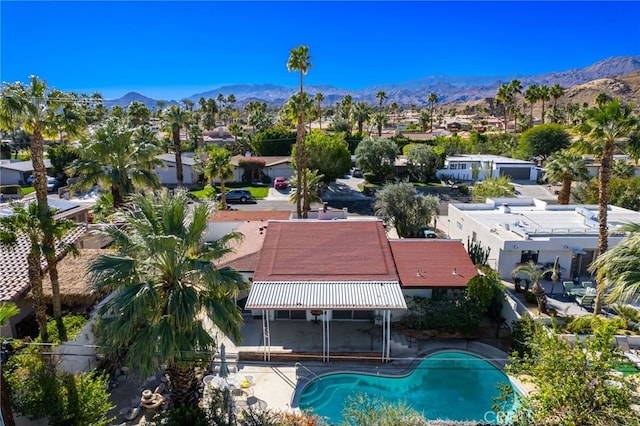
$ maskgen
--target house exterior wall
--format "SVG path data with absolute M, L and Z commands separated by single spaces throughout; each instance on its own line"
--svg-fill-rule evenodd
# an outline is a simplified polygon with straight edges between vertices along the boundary
M 576 250 L 588 251 L 597 250 L 598 246 L 598 233 L 582 234 L 569 234 L 563 233 L 530 239 L 526 239 L 512 232 L 507 238 L 503 238 L 486 226 L 465 214 L 465 211 L 450 206 L 448 213 L 448 232 L 451 239 L 462 239 L 466 247 L 466 241 L 474 239 L 490 250 L 488 265 L 498 271 L 502 278 L 508 280 L 512 279 L 512 271 L 521 263 L 523 251 L 538 251 L 538 264 L 554 263 L 557 256 L 560 265 L 565 271 L 562 278 L 570 279 L 572 261 L 577 255 Z M 615 247 L 624 237 L 620 236 L 609 236 L 609 248 Z M 478 209 L 492 210 L 492 206 L 479 204 Z M 509 222 L 510 217 L 505 213 L 505 222 Z M 586 255 L 582 261 L 591 262 Z
M 529 169 L 529 181 L 536 181 L 538 177 L 538 171 L 533 163 L 529 164 L 519 163 L 514 163 L 491 161 L 482 161 L 469 159 L 464 161 L 456 160 L 445 160 L 445 168 L 436 170 L 436 177 L 441 178 L 442 175 L 451 176 L 457 180 L 466 181 L 476 180 L 473 178 L 473 168 L 476 167 L 478 175 L 477 180 L 481 181 L 489 177 L 498 177 L 502 168 L 525 168 Z
M 414 297 L 429 298 L 429 300 L 432 296 L 432 289 L 422 288 L 402 288 L 402 291 L 405 297 Z
M 177 180 L 175 163 L 166 164 L 166 168 L 160 167 L 155 168 L 154 171 L 158 176 L 162 185 L 175 185 L 179 182 Z M 183 164 L 183 183 L 189 185 L 187 184 L 198 183 L 198 174 L 194 172 L 194 168 L 192 166 Z
M 217 240 L 230 233 L 237 231 L 242 222 L 209 222 L 207 225 L 207 229 L 204 238 L 205 242 L 212 242 Z
M 3 168 L 0 168 L 0 185 L 15 185 L 19 184 L 24 181 L 22 176 L 22 172 L 15 170 Z
M 263 167 L 262 172 L 272 180 L 276 177 L 280 177 L 281 176 L 289 179 L 294 173 L 290 162 L 285 162 L 287 163 L 278 164 L 271 166 Z M 242 177 L 245 171 L 243 167 L 234 167 L 233 173 L 233 177 L 227 181 L 234 182 L 242 182 Z M 215 181 L 219 183 L 219 180 Z

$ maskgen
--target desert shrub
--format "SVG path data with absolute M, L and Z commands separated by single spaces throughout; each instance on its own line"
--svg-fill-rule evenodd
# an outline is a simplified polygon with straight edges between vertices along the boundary
M 511 348 L 513 355 L 521 358 L 530 355 L 532 350 L 530 345 L 533 341 L 538 329 L 544 326 L 537 322 L 529 316 L 525 314 L 519 321 L 512 323 Z
M 474 299 L 468 298 L 464 296 L 458 296 L 450 298 L 441 299 L 414 297 L 408 299 L 411 313 L 402 321 L 402 325 L 410 329 L 419 330 L 433 330 L 441 332 L 457 333 L 455 332 L 470 333 L 476 331 L 479 324 L 482 312 L 480 304 Z
M 107 389 L 108 378 L 107 374 L 87 373 L 72 374 L 63 372 L 56 373 L 49 368 L 38 352 L 28 351 L 11 356 L 6 366 L 6 378 L 10 391 L 13 406 L 16 412 L 32 420 L 48 418 L 50 426 L 81 426 L 90 425 L 99 426 L 111 424 L 113 418 L 108 418 L 107 414 L 113 407 L 109 400 Z
M 462 184 L 459 184 L 458 186 L 458 190 L 462 196 L 467 196 L 470 194 L 470 190 L 469 189 L 466 185 Z
M 528 303 L 537 303 L 537 299 L 535 295 L 529 291 L 526 291 L 524 295 L 525 301 Z
M 86 317 L 82 315 L 67 315 L 61 318 L 67 335 L 66 340 L 74 340 L 78 334 L 88 321 Z M 50 342 L 55 343 L 61 343 L 62 341 L 58 333 L 59 330 L 55 320 L 50 320 L 47 324 L 47 329 L 49 336 Z
M 4 186 L 0 186 L 0 193 L 1 193 L 5 195 L 15 195 L 19 197 L 23 196 L 22 188 L 18 185 L 2 185 Z

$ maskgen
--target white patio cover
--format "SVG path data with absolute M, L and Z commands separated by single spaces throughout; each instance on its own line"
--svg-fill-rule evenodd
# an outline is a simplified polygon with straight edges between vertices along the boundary
M 398 281 L 338 282 L 263 282 L 257 281 L 252 283 L 245 309 L 260 310 L 299 310 L 312 309 L 335 310 L 406 310 L 407 306 Z

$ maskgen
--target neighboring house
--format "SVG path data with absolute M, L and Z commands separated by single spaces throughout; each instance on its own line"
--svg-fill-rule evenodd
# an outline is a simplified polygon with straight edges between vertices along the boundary
M 27 161 L 18 161 L 5 159 L 0 161 L 0 185 L 25 185 L 27 180 L 33 173 L 33 165 L 31 160 Z M 46 159 L 44 161 L 45 167 L 48 171 L 52 168 L 50 160 Z
M 173 152 L 159 155 L 156 157 L 164 162 L 164 167 L 157 167 L 153 170 L 158 176 L 162 185 L 177 185 L 177 181 L 175 155 Z M 183 183 L 186 185 L 197 183 L 200 181 L 200 173 L 197 172 L 196 167 L 196 161 L 192 153 L 183 153 L 181 157 L 182 158 L 183 178 Z
M 583 158 L 585 161 L 585 166 L 590 176 L 595 177 L 599 176 L 599 171 L 601 166 L 600 163 L 594 160 L 593 156 L 584 156 Z M 640 176 L 640 166 L 637 165 L 636 162 L 627 155 L 614 155 L 614 162 L 621 160 L 624 160 L 635 168 L 635 175 L 636 177 Z
M 399 239 L 390 241 L 391 249 L 399 276 L 403 293 L 406 296 L 422 297 L 431 298 L 434 290 L 459 290 L 466 289 L 468 281 L 473 277 L 478 275 L 478 271 L 469 257 L 464 246 L 460 240 L 431 239 Z
M 260 181 L 262 176 L 264 175 L 268 176 L 271 182 L 276 177 L 282 176 L 288 179 L 293 176 L 294 172 L 291 163 L 291 158 L 288 156 L 275 156 L 253 157 L 250 155 L 237 155 L 232 157 L 231 162 L 234 167 L 233 174 L 233 178 L 229 179 L 230 182 L 242 182 L 246 172 L 248 171 L 251 176 L 251 181 Z M 249 160 L 251 159 L 264 162 L 264 166 L 259 169 L 249 171 L 242 167 L 241 166 L 242 160 Z
M 513 180 L 519 180 L 536 181 L 538 177 L 539 169 L 534 162 L 508 158 L 500 156 L 492 155 L 476 154 L 478 155 L 462 155 L 448 156 L 445 161 L 444 168 L 436 171 L 436 176 L 439 178 L 445 177 L 454 179 L 458 181 L 481 181 L 489 177 L 508 176 Z
M 595 259 L 598 248 L 598 205 L 558 205 L 531 198 L 503 198 L 501 199 L 488 199 L 486 203 L 474 204 L 450 204 L 448 211 L 448 233 L 451 238 L 475 241 L 490 249 L 489 266 L 497 270 L 504 279 L 511 279 L 512 272 L 517 266 L 532 261 L 544 267 L 553 266 L 557 256 L 563 279 L 588 275 L 587 267 Z M 628 222 L 640 222 L 640 213 L 610 205 L 607 217 L 609 230 L 615 232 L 609 238 L 609 248 L 615 247 L 625 236 L 615 233 L 616 228 Z

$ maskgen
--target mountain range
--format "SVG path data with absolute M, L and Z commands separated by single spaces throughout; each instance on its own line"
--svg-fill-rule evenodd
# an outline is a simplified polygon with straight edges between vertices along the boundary
M 624 56 L 605 59 L 587 67 L 558 72 L 554 72 L 529 76 L 518 75 L 488 76 L 430 76 L 407 82 L 376 85 L 357 90 L 342 89 L 327 85 L 313 85 L 305 86 L 305 91 L 313 95 L 318 92 L 322 92 L 324 99 L 323 105 L 331 105 L 343 99 L 345 95 L 351 95 L 354 102 L 363 101 L 372 104 L 377 104 L 378 100 L 375 96 L 378 91 L 385 91 L 387 104 L 394 102 L 406 106 L 413 104 L 419 106 L 426 105 L 429 94 L 433 92 L 437 94 L 441 103 L 453 103 L 473 101 L 494 97 L 499 86 L 516 78 L 520 80 L 525 88 L 533 83 L 551 86 L 557 84 L 567 89 L 601 79 L 612 78 L 640 71 L 640 56 Z M 265 102 L 272 107 L 281 105 L 297 92 L 298 87 L 288 87 L 271 84 L 243 84 L 223 86 L 204 92 L 191 95 L 185 98 L 197 103 L 201 97 L 215 99 L 220 93 L 226 96 L 233 94 L 237 101 L 237 106 L 242 106 L 251 101 Z M 155 108 L 158 101 L 136 92 L 130 92 L 120 98 L 105 101 L 106 106 L 111 107 L 118 105 L 126 108 L 133 100 L 143 103 L 150 108 Z M 166 104 L 181 104 L 176 100 L 170 100 Z

